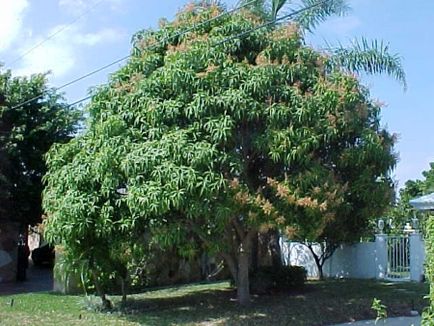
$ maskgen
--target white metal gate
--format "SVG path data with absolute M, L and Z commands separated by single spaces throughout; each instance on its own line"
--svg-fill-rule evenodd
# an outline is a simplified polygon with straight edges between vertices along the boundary
M 388 258 L 386 279 L 397 281 L 410 280 L 410 238 L 406 235 L 402 235 L 400 236 L 389 236 L 387 239 L 387 260 Z

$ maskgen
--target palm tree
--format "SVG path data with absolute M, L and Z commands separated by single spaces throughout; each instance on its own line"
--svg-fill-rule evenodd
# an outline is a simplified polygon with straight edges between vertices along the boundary
M 400 56 L 390 52 L 388 44 L 378 40 L 369 41 L 363 38 L 360 40 L 354 40 L 351 45 L 345 47 L 340 44 L 337 46 L 328 46 L 325 50 L 329 57 L 328 64 L 330 70 L 337 69 L 341 69 L 356 73 L 379 74 L 385 74 L 394 78 L 403 85 L 405 91 L 407 87 L 406 78 L 402 65 Z M 333 16 L 344 16 L 350 9 L 347 0 L 299 0 L 295 2 L 294 0 L 258 0 L 250 6 L 251 10 L 265 19 L 271 21 L 275 20 L 279 15 L 282 10 L 294 10 L 304 9 L 293 16 L 293 21 L 297 23 L 303 32 L 313 32 L 316 27 L 322 22 Z M 249 0 L 241 0 L 241 3 L 251 2 Z

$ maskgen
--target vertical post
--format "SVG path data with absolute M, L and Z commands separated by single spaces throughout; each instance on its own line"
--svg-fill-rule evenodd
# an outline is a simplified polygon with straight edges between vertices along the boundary
M 412 281 L 421 282 L 423 278 L 423 268 L 425 256 L 423 241 L 420 233 L 416 232 L 409 235 L 410 247 L 410 278 Z
M 402 277 L 402 273 L 406 272 L 405 271 L 405 268 L 406 264 L 404 263 L 405 259 L 404 257 L 406 249 L 406 239 L 405 237 L 401 237 L 400 240 L 400 249 L 401 253 L 400 258 L 400 264 L 399 277 Z
M 387 271 L 388 256 L 387 247 L 387 235 L 385 234 L 377 234 L 375 237 L 375 249 L 376 253 L 375 257 L 376 273 L 376 278 L 379 279 L 383 279 L 386 277 Z

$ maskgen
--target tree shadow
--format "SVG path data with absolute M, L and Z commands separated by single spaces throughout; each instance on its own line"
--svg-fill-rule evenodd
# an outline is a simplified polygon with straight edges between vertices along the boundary
M 231 288 L 214 289 L 214 290 L 207 289 L 186 293 L 176 294 L 179 288 L 172 291 L 167 291 L 168 297 L 144 298 L 137 296 L 132 296 L 128 301 L 127 306 L 122 309 L 123 313 L 123 318 L 133 322 L 149 325 L 199 324 L 226 324 L 249 325 L 262 324 L 266 325 L 275 323 L 276 316 L 273 315 L 276 307 L 281 302 L 288 301 L 289 297 L 294 302 L 298 301 L 298 305 L 304 305 L 306 300 L 305 294 L 317 291 L 313 286 L 306 286 L 302 291 L 280 292 L 263 295 L 252 295 L 252 301 L 250 306 L 246 307 L 239 306 L 236 300 L 236 291 Z M 288 320 L 289 316 L 284 311 L 280 311 L 281 317 Z M 174 293 L 176 296 L 169 296 Z
M 111 297 L 116 304 L 116 310 L 112 312 L 120 320 L 133 322 L 144 325 L 251 325 L 289 325 L 293 326 L 316 325 L 329 325 L 335 323 L 375 318 L 375 314 L 371 308 L 373 297 L 381 299 L 383 303 L 387 305 L 390 316 L 407 315 L 414 307 L 420 311 L 425 305 L 422 294 L 427 289 L 427 285 L 386 283 L 369 280 L 362 281 L 354 280 L 328 280 L 308 283 L 302 290 L 287 292 L 278 292 L 262 295 L 253 295 L 250 307 L 242 307 L 235 301 L 236 291 L 225 283 L 188 284 L 169 287 L 154 288 L 142 293 L 129 295 L 127 305 L 120 308 L 120 296 Z

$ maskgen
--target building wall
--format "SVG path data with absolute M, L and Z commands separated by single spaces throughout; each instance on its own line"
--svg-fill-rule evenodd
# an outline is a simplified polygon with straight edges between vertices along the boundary
M 0 283 L 5 282 L 11 282 L 16 280 L 17 264 L 17 242 L 19 234 L 19 226 L 17 223 L 5 222 L 0 222 Z

